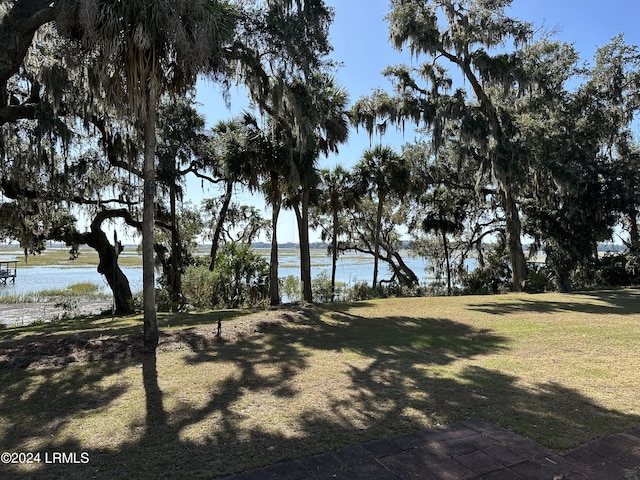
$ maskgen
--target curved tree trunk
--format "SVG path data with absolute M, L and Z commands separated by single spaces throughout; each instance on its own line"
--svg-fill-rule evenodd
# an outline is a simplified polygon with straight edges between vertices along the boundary
M 402 284 L 406 286 L 411 287 L 415 286 L 419 284 L 419 279 L 415 273 L 408 267 L 398 252 L 393 252 L 389 258 L 388 262 L 394 272 L 394 276 L 396 276 L 400 282 Z
M 114 247 L 107 239 L 106 235 L 101 230 L 98 232 L 92 232 L 91 236 L 87 238 L 87 245 L 95 249 L 99 256 L 99 262 L 97 271 L 104 276 L 113 293 L 115 308 L 115 314 L 130 314 L 134 312 L 132 294 L 128 280 L 126 276 L 119 267 L 117 259 L 122 247 L 119 244 Z
M 92 222 L 90 228 L 90 232 L 83 235 L 83 240 L 90 247 L 95 249 L 99 256 L 99 262 L 97 270 L 100 274 L 104 275 L 113 293 L 116 314 L 129 314 L 134 312 L 133 299 L 129 283 L 127 278 L 118 265 L 118 257 L 123 248 L 119 241 L 115 246 L 110 243 L 106 235 L 101 229 L 101 225 L 104 220 L 109 217 L 109 211 L 102 211 Z
M 217 255 L 218 246 L 224 223 L 231 200 L 233 189 L 233 181 L 229 179 L 226 183 L 226 187 L 225 196 L 215 228 L 211 246 L 209 270 L 213 271 L 215 267 L 215 262 Z
M 140 224 L 133 219 L 129 211 L 125 209 L 118 209 L 114 210 L 101 210 L 92 221 L 88 232 L 80 233 L 73 231 L 68 231 L 60 237 L 55 238 L 71 245 L 85 244 L 97 251 L 99 257 L 98 272 L 104 275 L 113 293 L 116 313 L 121 314 L 129 314 L 134 312 L 133 299 L 128 279 L 117 264 L 119 254 L 122 250 L 121 242 L 116 242 L 115 246 L 110 243 L 106 235 L 101 228 L 102 223 L 107 219 L 120 218 L 124 219 L 128 225 L 140 228 Z

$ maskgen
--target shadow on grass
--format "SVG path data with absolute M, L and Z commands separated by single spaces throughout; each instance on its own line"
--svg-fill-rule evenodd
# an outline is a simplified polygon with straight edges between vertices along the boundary
M 567 301 L 561 300 L 547 300 L 544 295 L 532 295 L 526 298 L 519 297 L 517 301 L 509 302 L 486 302 L 470 304 L 468 308 L 474 311 L 498 315 L 522 312 L 554 313 L 561 312 L 576 312 L 595 315 L 631 315 L 640 314 L 640 291 L 631 289 L 620 290 L 575 292 L 567 296 Z M 569 301 L 570 295 L 577 295 L 584 297 L 585 301 Z
M 217 369 L 234 367 L 202 403 L 169 407 L 161 386 L 163 375 L 153 354 L 142 359 L 145 425 L 143 434 L 113 450 L 89 450 L 91 462 L 85 465 L 37 465 L 37 478 L 149 478 L 214 478 L 296 457 L 304 457 L 348 445 L 474 417 L 484 418 L 552 447 L 567 448 L 597 436 L 624 430 L 640 423 L 640 417 L 608 410 L 576 391 L 557 384 L 541 382 L 533 388 L 523 388 L 516 377 L 472 363 L 474 359 L 508 350 L 508 341 L 494 332 L 443 318 L 397 316 L 371 319 L 357 314 L 363 304 L 312 308 L 303 319 L 292 314 L 292 322 L 238 342 L 189 353 L 185 357 L 188 365 Z M 13 451 L 31 438 L 39 440 L 41 450 L 86 451 L 75 438 L 53 441 L 49 433 L 61 431 L 70 416 L 99 411 L 125 392 L 115 387 L 99 390 L 100 379 L 116 373 L 124 364 L 101 362 L 74 369 L 67 380 L 45 383 L 32 393 L 33 375 L 50 375 L 49 371 L 0 372 L 0 379 L 7 388 L 0 398 L 3 433 L 2 450 Z M 302 390 L 296 380 L 317 361 L 313 356 L 324 353 L 341 354 L 348 387 L 333 391 L 329 385 L 315 393 Z M 270 426 L 289 402 L 308 394 L 321 395 L 317 402 L 327 407 L 321 410 L 311 402 L 296 415 L 294 434 Z M 265 403 L 248 410 L 238 408 L 248 393 L 257 394 Z M 205 424 L 208 429 L 197 443 L 187 438 L 185 432 Z M 247 420 L 256 416 L 264 419 L 261 425 L 247 426 Z M 449 368 L 458 361 L 466 362 L 457 372 Z M 14 468 L 4 478 L 22 478 Z M 332 380 L 319 378 L 315 382 L 322 384 Z M 94 386 L 78 391 L 77 385 Z
M 30 325 L 0 329 L 0 340 L 11 339 L 18 337 L 27 341 L 32 341 L 40 337 L 45 338 L 52 335 L 64 335 L 71 331 L 75 337 L 91 337 L 96 333 L 114 335 L 136 335 L 141 333 L 143 320 L 141 314 L 125 316 L 97 315 L 83 316 L 55 321 Z M 181 328 L 212 324 L 219 319 L 226 321 L 247 315 L 258 310 L 222 310 L 218 311 L 193 312 L 185 313 L 158 313 L 158 323 L 160 328 Z

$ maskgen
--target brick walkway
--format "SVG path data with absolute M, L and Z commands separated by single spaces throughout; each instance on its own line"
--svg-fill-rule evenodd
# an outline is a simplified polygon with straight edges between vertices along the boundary
M 397 480 L 401 479 L 446 480 L 484 479 L 489 480 L 611 480 L 640 480 L 640 428 L 593 441 L 568 452 L 558 453 L 544 447 L 527 438 L 480 420 L 473 419 L 452 425 L 442 430 L 429 430 L 371 442 L 299 460 L 294 460 L 229 477 L 225 480 L 263 480 L 267 479 L 290 480 Z

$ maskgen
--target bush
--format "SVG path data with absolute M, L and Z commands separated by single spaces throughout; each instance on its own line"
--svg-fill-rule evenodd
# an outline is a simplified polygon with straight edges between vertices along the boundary
M 478 268 L 468 274 L 464 275 L 462 279 L 463 294 L 492 294 L 501 293 L 509 290 L 511 283 L 509 278 L 505 278 L 504 273 L 502 269 L 486 268 Z
M 156 288 L 156 305 L 157 311 L 162 312 L 167 312 L 171 311 L 171 302 L 169 296 L 169 294 L 167 290 L 163 288 Z
M 534 267 L 528 269 L 528 277 L 525 284 L 525 291 L 531 293 L 539 293 L 552 290 L 554 289 L 553 274 L 543 267 Z
M 640 271 L 638 268 L 638 258 L 637 254 L 629 252 L 622 254 L 612 254 L 601 257 L 597 263 L 594 261 L 586 262 L 581 265 L 573 272 L 572 281 L 575 288 L 582 289 L 636 285 L 640 284 Z
M 633 282 L 632 276 L 627 268 L 629 261 L 628 255 L 622 254 L 616 255 L 606 255 L 600 259 L 599 265 L 600 263 L 601 277 L 605 286 L 626 286 L 632 284 Z
M 213 271 L 209 271 L 208 267 L 201 265 L 188 267 L 183 278 L 183 291 L 188 303 L 198 308 L 234 308 L 259 305 L 264 302 L 268 294 L 269 264 L 261 255 L 254 252 L 249 245 L 239 245 L 235 243 L 231 243 L 220 249 Z
M 347 296 L 347 300 L 352 301 L 358 301 L 372 299 L 377 297 L 375 290 L 365 281 L 359 281 L 354 284 L 348 291 Z
M 461 280 L 463 294 L 491 294 L 502 293 L 510 291 L 512 287 L 510 262 L 504 238 L 495 245 L 491 246 L 485 254 L 485 262 L 483 267 L 479 266 L 470 273 L 464 274 Z
M 313 298 L 314 302 L 322 303 L 331 302 L 335 293 L 332 290 L 331 280 L 326 272 L 322 270 L 322 272 L 312 279 L 312 286 Z
M 282 292 L 287 298 L 289 302 L 296 302 L 300 300 L 302 296 L 301 282 L 299 278 L 293 275 L 289 275 L 283 279 L 282 284 Z

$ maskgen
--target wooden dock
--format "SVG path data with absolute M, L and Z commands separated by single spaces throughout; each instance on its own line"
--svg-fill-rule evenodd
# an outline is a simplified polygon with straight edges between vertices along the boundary
M 17 261 L 6 261 L 0 260 L 0 285 L 5 285 L 9 282 L 14 283 L 17 275 Z

